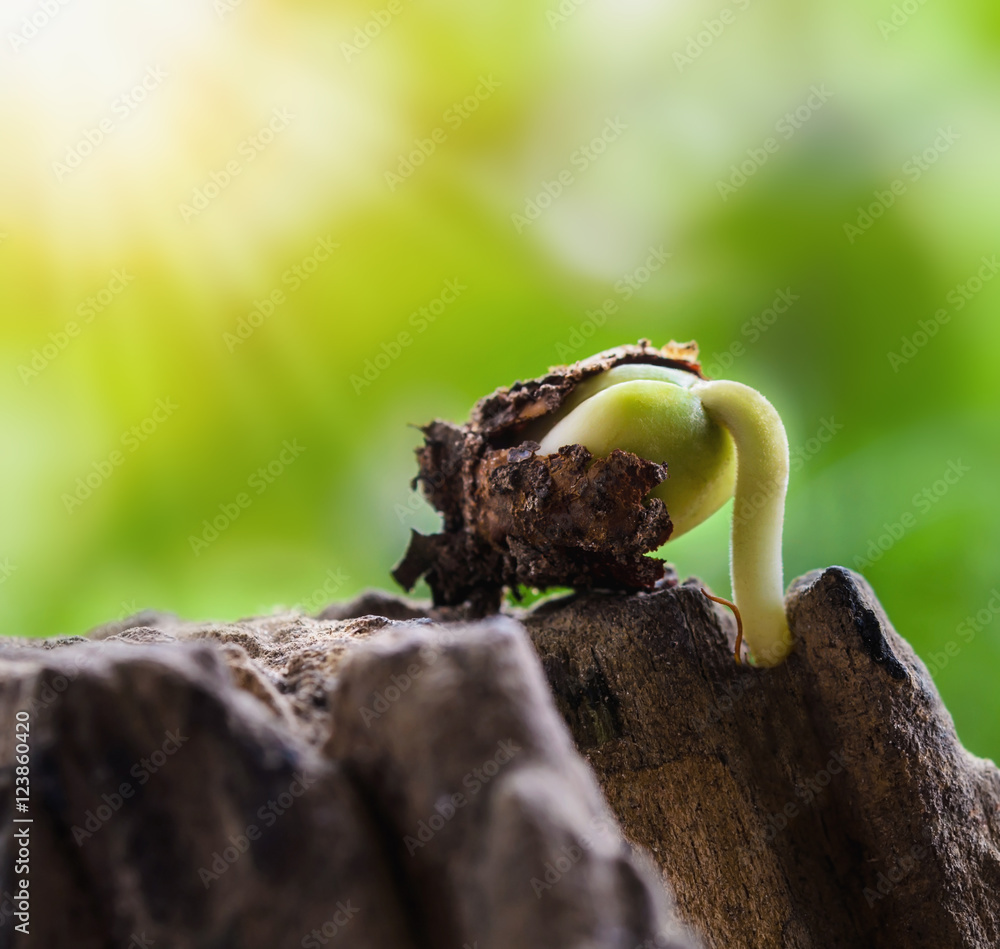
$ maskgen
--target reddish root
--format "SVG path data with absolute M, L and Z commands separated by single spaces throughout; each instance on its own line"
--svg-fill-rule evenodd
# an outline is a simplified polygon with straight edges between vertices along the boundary
M 701 592 L 709 599 L 717 603 L 725 605 L 734 613 L 737 623 L 737 635 L 734 654 L 737 664 L 741 664 L 741 648 L 743 637 L 743 625 L 741 615 L 739 609 L 736 604 L 726 599 L 710 594 L 705 588 L 701 588 Z

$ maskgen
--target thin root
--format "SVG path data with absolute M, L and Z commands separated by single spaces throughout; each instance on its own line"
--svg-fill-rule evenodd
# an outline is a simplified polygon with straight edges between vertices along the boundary
M 737 625 L 737 634 L 734 655 L 737 664 L 741 664 L 741 648 L 743 636 L 743 625 L 741 615 L 739 609 L 736 604 L 726 599 L 710 594 L 705 588 L 701 588 L 701 592 L 708 598 L 713 601 L 724 605 L 730 608 L 736 617 Z

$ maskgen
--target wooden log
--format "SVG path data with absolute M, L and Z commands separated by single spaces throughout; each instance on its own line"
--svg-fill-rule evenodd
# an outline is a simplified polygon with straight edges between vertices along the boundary
M 137 946 L 141 944 L 266 947 L 340 945 L 438 947 L 725 947 L 729 949 L 996 949 L 1000 944 L 1000 772 L 964 751 L 925 667 L 893 628 L 863 578 L 834 566 L 793 582 L 787 604 L 797 648 L 780 668 L 758 669 L 733 662 L 734 618 L 703 595 L 696 580 L 647 594 L 583 594 L 551 600 L 511 617 L 469 622 L 459 607 L 437 608 L 372 592 L 311 617 L 292 614 L 221 624 L 189 624 L 165 614 L 146 614 L 76 637 L 37 643 L 9 641 L 0 653 L 0 720 L 11 724 L 18 708 L 31 714 L 33 935 L 18 936 L 9 898 L 0 907 L 0 945 Z M 0 893 L 13 894 L 13 728 L 1 734 Z M 185 738 L 170 754 L 162 748 L 170 733 Z M 304 793 L 282 807 L 294 781 Z
M 170 616 L 144 616 L 81 636 L 38 644 L 6 642 L 0 661 L 0 946 L 140 949 L 146 945 L 265 949 L 338 945 L 372 949 L 495 949 L 512 946 L 694 949 L 697 944 L 676 920 L 652 861 L 625 840 L 558 714 L 523 628 L 507 618 L 451 627 L 370 616 L 339 621 L 285 615 L 223 625 L 183 624 Z M 27 712 L 30 797 L 26 811 L 13 811 L 17 713 Z M 30 871 L 12 872 L 21 856 L 28 856 Z
M 931 949 L 1000 946 L 1000 771 L 963 750 L 925 666 L 893 628 L 866 581 L 842 567 L 800 577 L 790 588 L 787 605 L 796 647 L 786 664 L 770 670 L 734 663 L 735 622 L 728 611 L 705 598 L 696 581 L 648 596 L 576 596 L 541 606 L 523 617 L 564 716 L 629 837 L 651 850 L 676 894 L 681 915 L 701 932 L 707 945 L 728 949 Z

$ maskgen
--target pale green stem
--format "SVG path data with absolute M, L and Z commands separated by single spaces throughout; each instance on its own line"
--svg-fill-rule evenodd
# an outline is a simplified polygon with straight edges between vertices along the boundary
M 787 437 L 779 415 L 769 401 L 754 389 L 734 381 L 718 380 L 698 383 L 691 390 L 697 395 L 709 417 L 730 431 L 736 447 L 737 469 L 731 540 L 730 562 L 733 596 L 742 616 L 745 636 L 757 665 L 773 666 L 783 661 L 792 648 L 792 639 L 785 614 L 782 557 L 782 529 L 789 468 L 789 453 Z

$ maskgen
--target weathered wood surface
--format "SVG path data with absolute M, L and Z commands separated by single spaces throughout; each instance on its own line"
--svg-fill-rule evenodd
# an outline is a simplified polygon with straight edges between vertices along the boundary
M 168 616 L 147 616 L 82 637 L 0 650 L 0 801 L 0 893 L 11 895 L 0 912 L 0 945 L 17 947 L 267 949 L 336 945 L 376 949 L 506 949 L 510 947 L 691 947 L 697 945 L 676 921 L 653 862 L 626 842 L 557 712 L 523 628 L 503 617 L 466 627 L 392 622 L 376 616 L 342 622 L 285 616 L 221 625 L 180 624 Z M 30 713 L 31 776 L 30 825 L 14 825 L 13 789 L 14 721 L 21 708 Z M 30 827 L 30 930 L 16 933 L 19 880 L 13 874 L 14 828 Z
M 11 722 L 18 707 L 32 711 L 32 936 L 14 936 L 12 916 L 0 905 L 0 946 L 171 946 L 546 947 L 717 947 L 721 949 L 907 949 L 1000 946 L 1000 773 L 962 748 L 925 667 L 894 631 L 865 581 L 841 567 L 793 583 L 788 608 L 797 647 L 785 665 L 763 671 L 732 661 L 733 617 L 688 584 L 640 595 L 586 594 L 550 601 L 512 617 L 464 623 L 459 609 L 438 610 L 376 592 L 327 608 L 318 619 L 288 614 L 225 624 L 189 624 L 156 613 L 46 644 L 9 644 L 0 653 L 0 721 Z M 11 728 L 0 735 L 3 784 L 1 891 L 11 893 Z M 133 768 L 159 749 L 161 764 L 142 783 Z M 185 740 L 163 752 L 170 734 Z
M 718 949 L 936 949 L 1000 947 L 1000 771 L 963 749 L 924 665 L 892 627 L 866 581 L 842 567 L 801 577 L 791 587 L 787 607 L 797 647 L 785 665 L 763 671 L 734 663 L 735 624 L 728 611 L 708 601 L 694 584 L 638 597 L 583 596 L 539 608 L 525 619 L 560 708 L 630 838 L 652 850 L 676 894 L 681 913 Z

